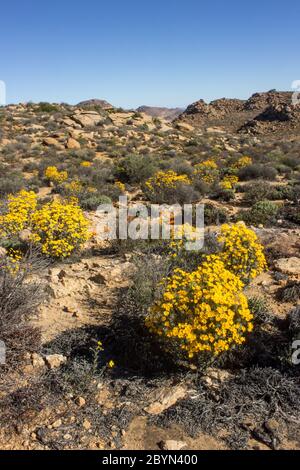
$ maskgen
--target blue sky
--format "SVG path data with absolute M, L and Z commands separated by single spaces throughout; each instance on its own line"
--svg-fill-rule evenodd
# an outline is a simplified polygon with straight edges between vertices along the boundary
M 133 107 L 144 104 L 163 106 L 184 106 L 200 98 L 209 101 L 222 96 L 246 98 L 255 91 L 265 91 L 271 88 L 289 90 L 293 80 L 300 79 L 300 32 L 299 21 L 300 5 L 299 1 L 286 2 L 273 0 L 232 1 L 168 0 L 112 0 L 108 1 L 94 0 L 53 0 L 49 1 L 25 0 L 1 2 L 0 51 L 0 80 L 6 81 L 8 102 L 43 101 L 76 103 L 88 98 L 104 98 L 116 106 Z

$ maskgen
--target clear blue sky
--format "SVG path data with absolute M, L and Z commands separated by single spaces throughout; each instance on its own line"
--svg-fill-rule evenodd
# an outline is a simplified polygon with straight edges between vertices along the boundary
M 7 83 L 7 102 L 43 101 L 76 103 L 81 100 L 92 98 L 104 98 L 116 106 L 133 107 L 143 104 L 170 106 L 184 106 L 200 98 L 209 101 L 222 96 L 246 98 L 255 91 L 264 91 L 273 88 L 289 90 L 293 80 L 300 79 L 300 1 L 254 0 L 250 1 L 152 0 L 79 0 L 10 0 L 1 3 L 0 50 L 0 79 Z

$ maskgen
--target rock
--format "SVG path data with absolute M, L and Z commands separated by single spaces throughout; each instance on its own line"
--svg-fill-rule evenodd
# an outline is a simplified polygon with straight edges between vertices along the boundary
M 53 429 L 59 428 L 62 424 L 62 420 L 60 419 L 57 420 L 51 425 Z
M 90 422 L 86 419 L 87 420 L 84 420 L 83 424 L 83 428 L 86 430 L 90 430 L 92 426 Z
M 33 367 L 44 367 L 45 365 L 45 361 L 43 357 L 36 353 L 33 353 L 31 356 L 32 363 Z
M 205 373 L 205 374 L 201 379 L 204 384 L 210 388 L 214 390 L 218 390 L 224 381 L 225 381 L 231 378 L 232 376 L 228 371 L 219 369 L 212 368 L 208 368 Z
M 279 271 L 285 274 L 294 275 L 300 275 L 300 258 L 296 257 L 291 257 L 289 258 L 281 258 L 275 261 L 274 264 L 275 268 Z
M 80 396 L 81 397 L 77 397 L 75 401 L 75 402 L 79 407 L 83 407 L 86 403 L 85 399 L 84 398 Z
M 187 446 L 187 443 L 183 441 L 170 440 L 166 440 L 158 443 L 159 448 L 162 450 L 169 450 L 171 451 L 180 450 Z
M 97 125 L 103 119 L 100 114 L 96 112 L 91 111 L 89 112 L 85 112 L 77 113 L 71 116 L 71 119 L 82 126 L 83 127 L 88 127 Z
M 7 250 L 5 248 L 1 247 L 0 248 L 0 258 L 2 258 L 6 256 L 7 252 Z
M 67 142 L 66 147 L 69 149 L 80 149 L 81 147 L 80 143 L 76 140 L 74 138 L 70 137 Z
M 47 146 L 51 146 L 56 148 L 58 150 L 64 150 L 64 146 L 56 139 L 52 137 L 48 137 L 43 139 L 43 144 Z
M 52 369 L 60 367 L 63 364 L 67 361 L 67 358 L 64 356 L 60 354 L 54 354 L 50 355 L 47 355 L 45 358 L 46 363 L 49 368 Z
M 191 132 L 194 131 L 195 128 L 191 125 L 184 122 L 177 122 L 176 124 L 176 128 L 181 131 L 187 131 Z
M 174 387 L 170 390 L 168 389 L 164 389 L 155 394 L 155 401 L 145 408 L 145 411 L 150 414 L 155 415 L 162 413 L 165 410 L 169 408 L 175 404 L 178 400 L 182 399 L 186 396 L 187 390 L 184 386 L 180 385 Z
M 31 230 L 27 229 L 23 229 L 19 234 L 19 238 L 22 242 L 26 243 L 31 241 L 32 234 Z
M 5 138 L 1 140 L 1 143 L 0 141 L 1 146 L 6 146 L 10 144 L 11 144 L 11 140 Z

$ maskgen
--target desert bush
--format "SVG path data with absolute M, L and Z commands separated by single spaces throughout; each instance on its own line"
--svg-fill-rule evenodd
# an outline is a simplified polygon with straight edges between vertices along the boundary
M 2 198 L 7 195 L 9 194 L 13 194 L 21 190 L 25 186 L 25 182 L 23 177 L 21 173 L 16 173 L 12 172 L 8 174 L 0 177 L 0 198 Z
M 114 173 L 115 177 L 124 183 L 128 183 L 133 184 L 142 183 L 151 177 L 155 171 L 155 167 L 151 159 L 147 156 L 143 157 L 143 156 L 132 155 L 123 159 L 115 165 Z
M 0 257 L 0 340 L 5 342 L 6 350 L 6 367 L 10 368 L 17 365 L 24 357 L 25 352 L 32 352 L 37 351 L 40 346 L 40 330 L 30 324 L 29 319 L 43 299 L 44 295 L 43 286 L 40 284 L 31 280 L 32 274 L 37 272 L 45 266 L 43 262 L 32 253 L 28 253 L 23 259 L 18 261 L 18 269 L 16 269 L 16 264 L 9 255 Z
M 195 190 L 190 179 L 185 175 L 180 175 L 170 169 L 169 171 L 158 171 L 153 177 L 147 180 L 143 188 L 145 195 L 151 202 L 172 204 L 179 203 L 189 203 L 197 199 L 199 196 Z
M 54 166 L 48 166 L 45 171 L 45 175 L 44 175 L 47 181 L 50 182 L 57 184 L 61 184 L 62 183 L 68 179 L 68 172 L 66 171 L 60 171 Z
M 88 226 L 88 222 L 83 213 L 76 200 L 62 201 L 57 200 L 48 202 L 40 207 L 37 204 L 37 197 L 35 193 L 23 190 L 14 196 L 10 196 L 2 214 L 0 217 L 0 237 L 11 243 L 14 238 L 18 239 L 21 231 L 28 228 L 28 243 L 36 244 L 41 247 L 42 253 L 50 256 L 63 258 L 70 255 L 73 251 L 79 248 L 89 237 Z
M 226 210 L 227 209 L 222 209 L 217 207 L 212 204 L 205 204 L 204 211 L 204 219 L 205 225 L 218 225 L 224 223 L 228 221 L 228 214 Z
M 210 184 L 214 183 L 218 178 L 219 174 L 218 166 L 214 160 L 206 160 L 196 165 L 195 164 L 193 173 L 195 178 L 202 180 L 207 183 Z
M 248 282 L 257 276 L 267 268 L 266 261 L 262 245 L 261 245 L 255 232 L 247 227 L 243 222 L 239 222 L 231 225 L 227 224 L 223 225 L 217 238 L 218 241 L 221 245 L 221 250 L 218 256 L 219 256 L 228 270 L 236 275 L 244 282 Z
M 261 181 L 257 181 L 250 184 L 245 187 L 245 193 L 243 198 L 245 202 L 247 202 L 253 204 L 259 201 L 263 200 L 268 199 L 271 191 L 271 187 L 270 183 Z
M 42 253 L 55 258 L 64 258 L 70 256 L 75 250 L 80 248 L 89 238 L 88 228 L 89 224 L 82 211 L 75 201 L 63 202 L 56 200 L 46 204 L 32 214 L 31 221 L 32 238 L 33 242 L 41 246 Z
M 300 299 L 300 283 L 295 281 L 290 281 L 285 287 L 281 288 L 277 291 L 277 296 L 278 300 L 285 302 L 298 302 Z
M 22 190 L 15 195 L 9 195 L 7 201 L 2 208 L 2 215 L 0 215 L 0 237 L 9 238 L 14 237 L 24 229 L 28 227 L 29 222 L 33 213 L 36 209 L 37 205 L 37 197 L 34 192 Z
M 245 210 L 241 211 L 238 215 L 238 220 L 243 220 L 246 224 L 256 225 L 256 226 L 261 224 L 266 226 L 270 226 L 276 222 L 276 217 L 278 213 L 279 209 L 278 205 L 266 200 L 256 202 L 250 210 Z
M 238 175 L 240 180 L 245 181 L 253 179 L 262 179 L 272 181 L 276 179 L 277 174 L 277 170 L 273 167 L 268 165 L 258 164 L 254 164 L 241 168 Z
M 196 357 L 205 362 L 207 360 L 245 341 L 246 334 L 252 330 L 252 316 L 248 308 L 247 300 L 242 292 L 243 284 L 235 275 L 225 269 L 224 265 L 217 256 L 211 254 L 195 272 L 188 273 L 180 269 L 175 270 L 173 274 L 164 280 L 162 297 L 154 303 L 146 320 L 146 324 L 150 331 L 158 335 L 166 344 L 166 349 L 170 348 L 176 352 L 182 351 L 190 358 Z

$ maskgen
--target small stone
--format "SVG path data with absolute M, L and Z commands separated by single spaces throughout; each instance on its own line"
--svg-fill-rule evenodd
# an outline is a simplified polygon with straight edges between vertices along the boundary
M 84 420 L 83 424 L 83 428 L 86 430 L 90 430 L 92 426 L 90 422 L 88 420 Z
M 183 448 L 187 446 L 186 442 L 182 441 L 170 440 L 165 440 L 167 441 L 162 441 L 158 443 L 159 448 L 162 450 L 168 450 L 172 451 L 184 449 Z
M 63 420 L 60 419 L 56 420 L 56 421 L 52 423 L 52 428 L 57 429 L 55 428 L 59 428 L 62 424 L 62 421 Z
M 80 396 L 81 397 L 77 397 L 75 401 L 76 405 L 80 406 L 78 407 L 83 407 L 86 403 L 85 399 L 84 398 Z
M 36 353 L 33 353 L 31 356 L 32 366 L 35 367 L 44 367 L 45 365 L 45 361 L 43 357 Z
M 67 358 L 64 356 L 60 354 L 54 354 L 50 355 L 47 355 L 45 358 L 46 363 L 49 368 L 52 369 L 60 367 L 63 364 L 67 361 Z

